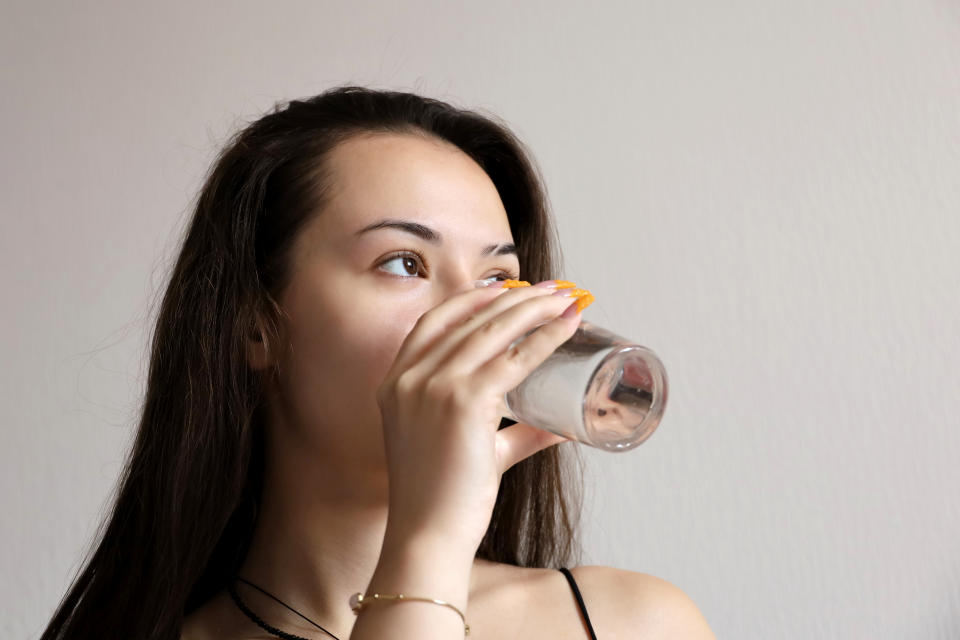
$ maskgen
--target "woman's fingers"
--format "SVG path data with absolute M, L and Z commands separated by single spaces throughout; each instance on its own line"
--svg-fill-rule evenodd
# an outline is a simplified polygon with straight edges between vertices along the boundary
M 447 300 L 422 315 L 403 341 L 392 366 L 390 373 L 401 372 L 409 368 L 432 343 L 447 332 L 449 328 L 460 323 L 501 295 L 511 290 L 498 287 L 484 287 L 465 292 Z M 392 377 L 388 373 L 387 378 Z
M 401 346 L 387 379 L 394 373 L 399 374 L 420 361 L 423 354 L 429 350 L 432 363 L 440 362 L 462 339 L 482 322 L 519 301 L 540 295 L 548 295 L 552 290 L 535 286 L 525 286 L 517 288 L 485 287 L 472 290 L 451 298 L 423 314 L 409 333 Z
M 580 312 L 567 318 L 554 314 L 552 320 L 536 329 L 520 342 L 487 362 L 476 370 L 471 380 L 477 388 L 488 388 L 488 385 L 495 385 L 507 391 L 516 387 L 538 366 L 543 362 L 563 343 L 573 335 L 580 323 Z M 573 302 L 570 298 L 563 298 L 567 303 L 567 307 Z
M 574 301 L 570 298 L 550 295 L 549 290 L 532 290 L 528 289 L 502 296 L 476 312 L 442 338 L 413 368 L 423 372 L 441 372 L 452 377 L 470 376 L 477 369 L 508 348 L 511 343 L 536 326 L 550 321 L 558 316 Z

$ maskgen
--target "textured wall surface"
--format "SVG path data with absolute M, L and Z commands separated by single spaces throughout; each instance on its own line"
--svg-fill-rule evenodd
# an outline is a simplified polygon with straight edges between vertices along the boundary
M 639 449 L 619 456 L 586 450 L 585 564 L 607 564 L 658 575 L 680 586 L 696 601 L 720 638 L 956 639 L 960 632 L 960 4 L 945 0 L 821 0 L 780 4 L 756 0 L 611 3 L 497 2 L 60 3 L 3 2 L 0 170 L 3 368 L 0 377 L 4 419 L 0 482 L 4 520 L 0 533 L 0 637 L 37 638 L 95 535 L 130 440 L 145 379 L 144 346 L 154 307 L 201 176 L 226 135 L 277 102 L 346 82 L 412 90 L 497 113 L 511 124 L 539 160 L 555 207 L 569 278 L 590 287 L 598 299 L 586 316 L 652 348 L 665 360 L 673 388 L 661 429 Z

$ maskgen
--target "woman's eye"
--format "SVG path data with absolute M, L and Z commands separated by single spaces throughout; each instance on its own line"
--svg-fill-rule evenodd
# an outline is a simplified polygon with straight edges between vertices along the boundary
M 506 273 L 502 273 L 483 279 L 488 280 L 492 278 L 501 281 L 509 279 L 517 279 L 512 274 Z
M 401 254 L 389 258 L 380 265 L 383 269 L 386 265 L 395 264 L 399 265 L 399 270 L 386 269 L 390 272 L 400 276 L 415 276 L 420 273 L 419 264 L 420 260 L 417 256 L 409 254 Z
M 415 253 L 410 252 L 406 252 L 388 257 L 387 259 L 380 263 L 379 267 L 400 277 L 415 277 L 419 275 L 426 275 L 427 271 L 422 257 Z M 501 272 L 483 279 L 485 280 L 495 279 L 497 280 L 518 279 L 518 276 L 508 272 Z M 394 265 L 392 268 L 387 265 Z

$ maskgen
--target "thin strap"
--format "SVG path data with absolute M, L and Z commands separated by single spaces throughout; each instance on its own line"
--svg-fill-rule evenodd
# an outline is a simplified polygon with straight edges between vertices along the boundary
M 594 630 L 591 623 L 582 597 L 576 582 L 571 572 L 566 568 L 560 568 L 560 570 L 566 578 L 573 592 L 582 615 L 585 626 L 589 633 L 591 640 L 597 640 Z

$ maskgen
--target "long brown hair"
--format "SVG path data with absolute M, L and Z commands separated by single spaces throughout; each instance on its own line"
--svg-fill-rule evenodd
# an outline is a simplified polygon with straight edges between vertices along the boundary
M 224 587 L 244 558 L 256 521 L 264 466 L 261 382 L 245 361 L 245 343 L 260 330 L 270 346 L 279 338 L 279 295 L 288 280 L 288 252 L 295 237 L 311 216 L 323 209 L 329 183 L 323 159 L 337 144 L 354 134 L 377 132 L 426 134 L 455 144 L 486 171 L 500 194 L 518 250 L 521 277 L 532 282 L 558 277 L 559 252 L 540 176 L 523 146 L 498 119 L 414 94 L 344 86 L 275 109 L 236 134 L 218 157 L 200 193 L 162 301 L 153 335 L 145 400 L 134 445 L 119 481 L 116 500 L 101 536 L 42 636 L 42 640 L 85 638 L 177 638 L 184 617 Z M 568 445 L 548 448 L 515 465 L 504 474 L 491 522 L 476 556 L 519 566 L 558 567 L 580 556 L 576 533 L 581 494 Z

